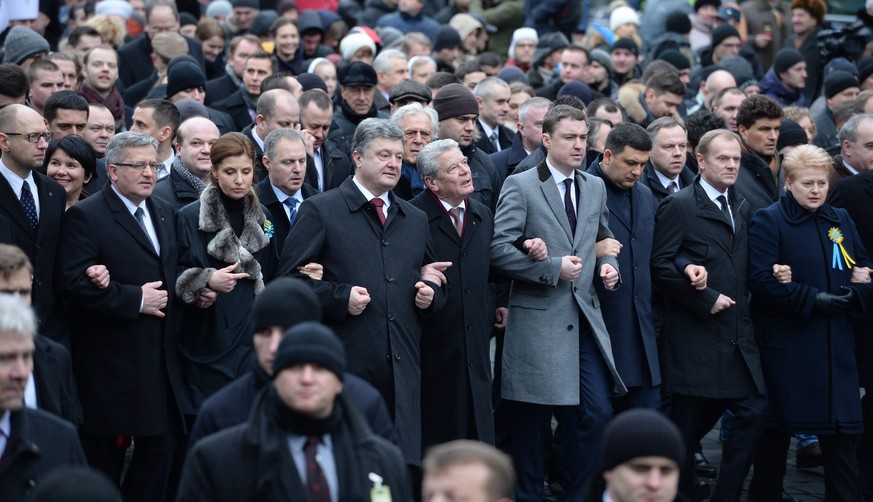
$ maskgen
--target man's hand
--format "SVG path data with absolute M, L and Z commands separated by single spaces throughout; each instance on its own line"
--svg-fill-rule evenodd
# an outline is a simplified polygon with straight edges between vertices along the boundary
M 299 266 L 297 270 L 311 279 L 317 281 L 322 279 L 324 270 L 322 265 L 314 262 L 310 262 L 303 266 Z
M 309 130 L 304 128 L 298 123 L 294 128 L 303 136 L 304 140 L 305 148 L 306 152 L 310 157 L 314 157 L 315 147 L 314 149 L 315 138 Z
M 205 309 L 209 308 L 214 303 L 217 298 L 218 293 L 212 290 L 208 289 L 204 289 L 199 292 L 195 305 L 200 308 Z
M 596 242 L 595 249 L 596 257 L 599 258 L 607 256 L 611 256 L 617 258 L 623 245 L 618 240 L 611 238 L 606 238 Z
M 770 45 L 773 40 L 773 32 L 762 32 L 754 35 L 754 43 L 759 49 L 763 49 Z
M 855 266 L 852 270 L 852 274 L 850 282 L 855 283 L 860 283 L 865 284 L 871 282 L 871 272 L 873 272 L 870 268 L 866 267 Z
M 158 289 L 162 285 L 162 281 L 148 282 L 142 286 L 142 307 L 141 314 L 150 315 L 161 318 L 166 316 L 160 309 L 167 307 L 168 295 L 167 291 Z
M 447 280 L 443 272 L 452 266 L 452 262 L 432 262 L 422 267 L 420 272 L 421 276 L 421 281 L 429 281 L 440 286 L 446 283 Z
M 353 286 L 350 293 L 347 311 L 350 315 L 356 316 L 361 314 L 371 300 L 368 292 L 365 287 Z
M 527 255 L 536 261 L 542 261 L 548 258 L 547 246 L 543 240 L 539 238 L 535 238 L 531 239 L 528 239 L 523 242 L 523 249 L 529 254 Z
M 434 292 L 432 287 L 421 281 L 419 281 L 414 285 L 417 290 L 415 298 L 415 304 L 418 309 L 425 310 L 430 306 L 434 297 Z
M 619 278 L 619 272 L 610 264 L 606 263 L 601 266 L 600 271 L 600 276 L 603 282 L 604 287 L 608 290 L 612 290 L 618 282 Z
M 238 267 L 239 263 L 235 263 L 213 272 L 208 281 L 208 286 L 213 290 L 224 293 L 228 293 L 233 290 L 237 281 L 249 277 L 248 273 L 232 273 Z
M 735 305 L 735 301 L 732 299 L 722 294 L 720 294 L 710 311 L 711 314 L 715 314 L 727 309 Z
M 86 275 L 97 288 L 101 289 L 106 289 L 110 282 L 110 275 L 108 269 L 103 265 L 94 265 L 86 269 Z
M 508 308 L 504 307 L 498 307 L 495 312 L 495 318 L 494 329 L 503 329 L 506 327 L 506 323 L 508 316 Z
M 779 284 L 786 284 L 790 283 L 792 279 L 791 267 L 787 265 L 773 264 L 773 276 Z
M 568 282 L 573 282 L 578 278 L 582 270 L 582 263 L 579 257 L 572 255 L 562 257 L 561 268 L 559 278 Z
M 708 274 L 704 266 L 691 264 L 686 266 L 684 271 L 686 276 L 690 280 L 691 286 L 698 290 L 706 290 Z

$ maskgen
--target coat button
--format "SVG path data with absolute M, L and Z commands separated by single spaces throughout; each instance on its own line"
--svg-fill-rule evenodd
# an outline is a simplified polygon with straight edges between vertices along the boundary
M 386 357 L 386 360 L 390 362 L 391 360 L 391 356 L 389 353 Z
M 465 288 L 464 291 L 464 292 L 469 294 L 470 293 L 470 289 L 469 288 Z
M 472 327 L 471 324 L 467 324 L 466 327 L 467 330 L 471 330 Z
M 389 321 L 394 321 L 395 319 L 395 315 L 393 313 L 389 313 L 387 317 Z
M 382 243 L 383 246 L 385 247 L 389 246 L 389 242 L 385 240 L 383 240 Z
M 568 325 L 567 328 L 568 331 L 572 331 L 573 329 L 573 325 L 571 324 L 572 325 Z
M 399 361 L 401 358 L 399 354 L 397 353 L 395 353 L 394 356 L 395 360 Z
M 394 278 L 391 276 L 386 276 L 386 281 L 389 282 L 389 283 L 394 281 Z

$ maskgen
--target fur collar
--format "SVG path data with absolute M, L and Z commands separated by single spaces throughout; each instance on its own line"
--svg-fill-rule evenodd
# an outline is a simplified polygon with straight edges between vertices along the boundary
M 255 281 L 255 295 L 259 294 L 264 288 L 263 278 L 260 265 L 253 255 L 268 246 L 271 239 L 264 234 L 263 226 L 266 218 L 257 197 L 251 192 L 245 196 L 243 215 L 244 223 L 241 237 L 236 236 L 228 220 L 226 211 L 220 200 L 219 189 L 216 185 L 210 184 L 204 190 L 201 196 L 201 204 L 198 227 L 201 231 L 216 234 L 206 247 L 208 255 L 225 263 L 239 263 L 238 272 L 249 273 L 249 280 Z
M 646 87 L 638 82 L 632 82 L 624 85 L 618 90 L 618 99 L 619 103 L 626 112 L 629 119 L 633 122 L 639 124 L 644 122 L 647 116 L 647 112 L 642 105 L 640 101 L 640 97 Z

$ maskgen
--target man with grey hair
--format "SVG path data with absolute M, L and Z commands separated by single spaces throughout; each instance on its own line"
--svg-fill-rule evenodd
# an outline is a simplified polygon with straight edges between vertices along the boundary
M 35 349 L 36 321 L 34 313 L 25 302 L 11 294 L 0 294 L 0 359 L 2 366 L 0 373 L 0 386 L 3 390 L 0 400 L 0 455 L 3 459 L 4 468 L 0 473 L 0 491 L 7 500 L 27 500 L 32 489 L 39 486 L 41 480 L 55 468 L 71 465 L 86 465 L 86 460 L 75 427 L 70 423 L 44 411 L 25 406 L 25 388 L 33 368 L 33 358 Z
M 263 179 L 266 175 L 262 161 L 264 153 L 264 141 L 270 133 L 280 128 L 293 128 L 299 123 L 301 112 L 298 102 L 291 92 L 283 89 L 272 89 L 262 93 L 257 100 L 256 115 L 254 123 L 245 127 L 242 131 L 252 142 L 255 146 L 256 153 L 255 158 L 255 170 L 256 180 Z
M 424 324 L 421 339 L 422 429 L 424 448 L 457 439 L 472 439 L 494 444 L 495 438 L 491 399 L 491 373 L 489 354 L 490 337 L 497 315 L 489 301 L 488 286 L 490 267 L 490 246 L 493 229 L 493 214 L 486 206 L 468 196 L 473 193 L 472 172 L 456 141 L 444 138 L 427 144 L 417 155 L 417 166 L 427 188 L 410 202 L 426 213 L 436 259 L 454 264 L 445 273 L 449 283 L 459 286 L 450 290 L 440 314 Z M 505 307 L 500 313 L 500 323 L 505 317 Z
M 105 473 L 121 486 L 126 499 L 163 500 L 166 496 L 177 446 L 181 436 L 184 412 L 194 412 L 186 402 L 176 351 L 174 326 L 174 288 L 177 266 L 175 225 L 172 206 L 152 194 L 157 175 L 157 140 L 143 133 L 123 132 L 113 137 L 107 146 L 105 159 L 111 184 L 65 212 L 60 241 L 61 254 L 56 269 L 57 291 L 68 307 L 74 369 L 84 416 L 79 434 L 90 464 Z M 109 276 L 108 284 L 97 285 L 83 272 L 97 264 L 105 266 Z M 134 444 L 133 458 L 121 484 L 127 448 Z
M 839 132 L 838 138 L 842 152 L 834 157 L 834 164 L 829 176 L 829 182 L 832 187 L 841 179 L 873 169 L 873 114 L 860 114 L 854 116 L 845 123 Z
M 291 128 L 278 128 L 265 137 L 264 145 L 263 164 L 267 174 L 258 184 L 260 202 L 270 210 L 275 230 L 274 238 L 281 248 L 287 237 L 291 226 L 295 221 L 299 205 L 306 199 L 318 193 L 314 188 L 304 183 L 306 174 L 307 161 L 306 140 L 303 134 Z
M 408 78 L 408 72 L 407 67 L 408 61 L 406 55 L 398 49 L 386 49 L 378 53 L 380 54 L 373 60 L 373 67 L 376 72 L 377 77 L 376 94 L 374 100 L 375 107 L 379 110 L 390 114 L 390 93 L 393 88 Z
M 417 157 L 422 148 L 437 137 L 438 123 L 436 110 L 418 103 L 411 103 L 396 110 L 390 119 L 403 133 L 404 148 L 400 179 L 393 190 L 396 195 L 406 200 L 410 200 L 425 190 L 425 185 L 419 169 L 416 168 Z
M 182 123 L 176 132 L 175 141 L 176 154 L 174 158 L 170 175 L 157 182 L 153 194 L 170 203 L 176 213 L 186 205 L 199 199 L 201 193 L 209 182 L 212 165 L 210 156 L 211 148 L 220 135 L 218 127 L 210 120 L 204 117 L 192 117 Z
M 507 117 L 509 113 L 509 101 L 512 93 L 505 81 L 496 77 L 488 77 L 477 84 L 473 91 L 474 95 L 479 106 L 479 115 L 476 126 L 480 136 L 475 142 L 477 148 L 490 155 L 508 148 L 512 145 L 513 136 L 512 131 L 504 126 Z
M 517 129 L 510 147 L 499 152 L 491 154 L 490 157 L 500 175 L 504 178 L 515 170 L 516 166 L 542 145 L 542 124 L 543 118 L 551 103 L 547 98 L 535 97 L 527 100 L 519 107 L 518 120 L 516 124 Z
M 349 359 L 349 371 L 372 383 L 384 398 L 397 428 L 400 446 L 408 465 L 421 465 L 421 378 L 420 355 L 421 317 L 429 315 L 443 307 L 445 291 L 441 284 L 445 279 L 441 272 L 451 264 L 434 262 L 426 215 L 391 192 L 399 179 L 403 154 L 403 131 L 386 119 L 367 118 L 358 125 L 352 141 L 352 157 L 356 172 L 336 189 L 305 201 L 300 207 L 280 258 L 279 276 L 297 274 L 298 267 L 314 261 L 324 266 L 324 275 L 321 281 L 310 281 L 324 311 L 324 322 L 334 329 L 353 358 Z

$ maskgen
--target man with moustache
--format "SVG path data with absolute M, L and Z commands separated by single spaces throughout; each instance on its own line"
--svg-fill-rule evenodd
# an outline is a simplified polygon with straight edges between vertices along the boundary
M 68 305 L 73 365 L 84 415 L 79 433 L 90 464 L 121 486 L 126 500 L 161 500 L 165 498 L 171 477 L 176 449 L 183 429 L 182 412 L 191 411 L 187 403 L 176 353 L 174 326 L 174 288 L 176 273 L 176 240 L 173 210 L 166 202 L 152 195 L 157 174 L 157 140 L 142 133 L 126 132 L 115 135 L 108 145 L 105 158 L 110 182 L 99 192 L 70 208 L 65 214 L 60 242 L 64 250 L 57 264 L 57 291 Z M 99 263 L 107 269 L 110 279 L 105 288 L 94 284 L 84 271 Z M 122 482 L 127 448 L 132 445 L 133 457 Z
M 647 131 L 653 143 L 651 155 L 645 166 L 641 182 L 648 186 L 655 198 L 656 205 L 660 203 L 665 197 L 693 183 L 694 173 L 685 165 L 687 156 L 687 135 L 685 127 L 673 117 L 663 117 L 653 122 L 648 126 Z
M 737 118 L 737 129 L 742 142 L 742 155 L 741 168 L 743 175 L 738 178 L 734 187 L 736 194 L 744 198 L 749 206 L 751 215 L 756 211 L 770 205 L 781 197 L 784 189 L 784 178 L 782 174 L 781 162 L 776 150 L 782 114 L 782 109 L 776 101 L 766 95 L 757 95 L 746 98 L 739 107 Z
M 175 146 L 176 152 L 169 175 L 157 182 L 154 191 L 154 195 L 169 203 L 175 213 L 191 202 L 198 200 L 203 190 L 210 181 L 210 172 L 212 165 L 210 158 L 210 152 L 213 144 L 220 136 L 217 126 L 211 121 L 203 117 L 192 117 L 181 124 L 176 131 L 175 140 Z
M 63 187 L 53 180 L 38 171 L 42 166 L 46 149 L 52 137 L 43 118 L 35 111 L 23 105 L 13 104 L 0 110 L 0 175 L 0 242 L 15 245 L 22 249 L 34 266 L 34 274 L 32 300 L 35 312 L 41 323 L 50 323 L 41 327 L 42 333 L 66 342 L 60 319 L 54 318 L 55 293 L 53 289 L 55 261 L 66 197 Z
M 273 222 L 275 230 L 274 239 L 282 247 L 296 218 L 299 206 L 306 199 L 318 193 L 315 189 L 305 183 L 307 157 L 305 137 L 299 132 L 289 128 L 279 128 L 267 135 L 264 141 L 263 164 L 267 175 L 257 184 L 261 203 L 267 207 L 273 217 Z

